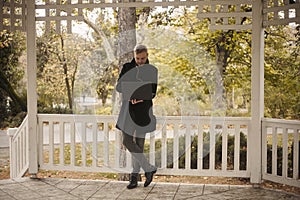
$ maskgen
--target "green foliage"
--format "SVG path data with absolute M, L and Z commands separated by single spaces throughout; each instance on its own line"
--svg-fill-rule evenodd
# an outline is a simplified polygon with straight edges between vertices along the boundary
M 26 112 L 26 95 L 24 84 L 22 79 L 24 74 L 24 70 L 21 61 L 23 53 L 25 49 L 25 45 L 24 34 L 17 32 L 2 31 L 0 34 L 0 98 L 0 129 L 9 126 L 16 126 L 20 124 L 12 123 L 13 119 L 16 119 L 16 123 L 20 121 L 18 115 L 21 116 L 19 113 Z
M 251 31 L 210 31 L 208 27 L 209 23 L 207 19 L 200 21 L 197 17 L 197 9 L 166 9 L 162 12 L 153 12 L 149 21 L 149 26 L 157 28 L 162 27 L 184 35 L 187 40 L 194 41 L 200 48 L 204 49 L 209 56 L 216 58 L 216 62 L 221 68 L 219 69 L 223 79 L 224 93 L 226 100 L 227 107 L 226 116 L 250 116 L 251 82 Z M 299 25 L 295 26 L 280 26 L 267 28 L 265 32 L 265 110 L 265 117 L 299 119 L 300 107 L 298 102 L 300 101 L 299 88 L 299 68 L 300 64 L 299 59 L 300 40 Z M 192 86 L 195 79 L 199 85 L 203 81 L 197 77 L 198 73 L 193 72 L 190 68 L 189 61 L 194 55 L 189 52 L 178 56 L 176 53 L 177 49 L 173 48 L 167 53 L 162 53 L 162 58 L 172 62 L 164 62 L 167 66 L 171 63 L 174 68 L 185 77 L 182 81 L 190 80 Z M 197 89 L 213 94 L 215 88 L 209 87 L 205 86 Z M 211 103 L 208 98 L 204 98 L 202 93 L 202 99 L 208 107 Z M 247 12 L 252 8 L 246 5 L 241 8 Z M 240 21 L 249 25 L 249 19 L 245 18 Z M 176 44 L 176 37 L 170 36 L 174 41 Z M 163 92 L 169 93 L 164 87 Z M 202 78 L 206 76 L 201 72 Z M 198 63 L 199 67 L 204 63 Z M 179 50 L 183 47 L 179 45 Z M 165 40 L 161 40 L 165 44 Z M 170 58 L 174 55 L 174 59 Z M 176 85 L 177 88 L 181 86 Z
M 84 58 L 86 46 L 85 47 L 85 42 L 82 38 L 64 34 L 55 34 L 50 32 L 37 38 L 37 59 L 38 71 L 37 75 L 38 83 L 39 105 L 44 106 L 41 110 L 58 107 L 64 107 L 68 106 L 69 110 L 73 111 L 74 91 L 75 91 L 74 87 L 77 73 L 82 58 Z
M 92 36 L 94 42 L 90 44 L 90 48 L 87 55 L 84 59 L 84 64 L 80 67 L 78 75 L 78 86 L 83 87 L 77 92 L 87 95 L 92 96 L 96 96 L 100 99 L 103 106 L 106 106 L 107 100 L 112 98 L 112 95 L 119 71 L 118 63 L 116 57 L 117 48 L 116 48 L 118 41 L 117 35 L 118 31 L 118 27 L 115 21 L 116 13 L 114 12 L 110 13 L 104 9 L 101 9 L 95 22 L 90 21 L 86 16 L 84 21 L 90 28 L 94 30 Z
M 168 33 L 168 37 L 160 40 L 164 43 L 160 45 L 168 47 L 159 51 L 154 57 L 155 61 L 162 65 L 167 66 L 175 70 L 182 76 L 180 82 L 175 84 L 177 88 L 181 87 L 182 83 L 188 83 L 189 89 L 184 88 L 185 93 L 189 91 L 188 95 L 195 94 L 199 100 L 206 104 L 206 110 L 210 110 L 216 106 L 212 106 L 219 88 L 224 87 L 223 91 L 226 98 L 223 103 L 227 104 L 227 115 L 234 113 L 236 117 L 240 112 L 234 112 L 237 108 L 246 110 L 249 117 L 250 87 L 250 79 L 251 75 L 250 71 L 251 65 L 251 39 L 249 31 L 210 31 L 208 27 L 209 23 L 208 20 L 199 21 L 197 17 L 197 9 L 167 9 L 163 12 L 153 12 L 149 21 L 149 27 L 155 27 L 158 32 L 162 32 L 158 28 L 170 30 L 171 34 Z M 168 40 L 172 40 L 173 45 L 170 45 Z M 217 79 L 219 72 L 221 80 Z
M 72 114 L 73 112 L 73 111 L 66 107 L 59 106 L 55 107 L 41 106 L 40 104 L 38 108 L 38 113 L 53 114 Z
M 110 115 L 112 112 L 112 107 L 110 106 L 101 106 L 96 112 L 96 114 L 103 115 Z
M 282 145 L 278 145 L 277 148 L 278 149 L 273 149 L 272 144 L 267 144 L 267 173 L 272 173 L 272 169 L 276 167 L 278 176 L 282 176 L 283 164 L 283 149 Z M 293 165 L 294 159 L 293 153 L 295 149 L 293 148 L 295 147 L 294 142 L 291 144 L 291 148 L 288 148 L 287 169 L 287 176 L 291 178 L 293 178 Z M 272 159 L 273 151 L 277 151 L 277 166 L 273 166 L 272 163 Z M 299 143 L 300 145 L 300 142 Z
M 1 118 L 0 128 L 4 128 L 9 127 L 13 128 L 14 127 L 19 127 L 22 123 L 27 114 L 26 112 L 18 112 L 17 114 L 13 115 L 3 115 L 5 118 L 4 117 L 3 122 Z M 0 116 L 2 117 L 2 115 Z
M 265 102 L 266 109 L 264 114 L 268 117 L 288 119 L 300 119 L 300 108 L 299 104 L 300 100 L 300 55 L 295 53 L 299 48 L 299 26 L 296 28 L 285 26 L 279 26 L 277 27 L 271 27 L 266 29 L 265 48 Z
M 19 32 L 13 32 L 3 31 L 1 32 L 0 33 L 0 67 L 1 71 L 6 79 L 8 80 L 11 85 L 11 86 L 16 88 L 20 85 L 20 81 L 23 77 L 24 73 L 24 69 L 20 65 L 20 58 L 22 55 L 25 49 L 25 41 L 24 34 L 23 34 Z M 2 87 L 4 85 L 1 85 L 1 89 Z
M 155 112 L 162 115 L 209 115 L 213 113 L 225 114 L 214 107 L 216 89 L 221 82 L 224 101 L 227 107 L 225 116 L 250 116 L 251 82 L 251 31 L 209 31 L 209 22 L 206 18 L 201 21 L 197 18 L 197 9 L 189 8 L 145 9 L 137 10 L 138 23 L 137 28 L 138 41 L 146 44 L 149 48 L 150 62 L 159 68 L 159 77 L 158 94 L 155 100 Z M 94 112 L 109 114 L 114 102 L 114 87 L 119 71 L 117 52 L 118 36 L 117 12 L 103 9 L 98 13 L 98 18 L 92 23 L 86 20 L 86 24 L 93 30 L 92 37 L 85 38 L 78 35 L 58 35 L 51 32 L 46 35 L 43 29 L 37 38 L 38 88 L 38 98 L 39 112 L 59 113 L 77 111 L 72 106 L 74 100 L 83 95 L 101 98 L 103 108 L 96 108 Z M 299 68 L 300 64 L 299 58 L 300 40 L 299 26 L 278 26 L 265 29 L 265 117 L 296 119 L 300 118 Z M 25 48 L 25 42 L 23 33 L 3 31 L 0 35 L 0 66 L 1 70 L 0 103 L 0 123 L 16 115 L 21 111 L 26 111 L 26 100 L 25 84 L 21 81 L 24 74 L 25 59 L 21 59 Z M 216 73 L 221 73 L 221 80 L 217 83 Z M 249 6 L 245 5 L 241 9 L 249 12 Z M 242 19 L 240 23 L 249 23 L 249 19 Z M 235 10 L 234 6 L 229 8 Z

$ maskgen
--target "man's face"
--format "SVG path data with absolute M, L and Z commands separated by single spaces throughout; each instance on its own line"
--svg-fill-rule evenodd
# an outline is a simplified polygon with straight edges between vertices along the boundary
M 146 62 L 148 57 L 148 53 L 146 52 L 143 52 L 139 53 L 134 53 L 134 57 L 136 62 L 138 66 L 144 65 Z

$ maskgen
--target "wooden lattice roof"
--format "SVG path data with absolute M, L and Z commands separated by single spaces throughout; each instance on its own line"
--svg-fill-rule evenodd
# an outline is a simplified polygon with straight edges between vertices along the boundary
M 201 19 L 206 18 L 210 18 L 210 28 L 222 30 L 229 29 L 240 30 L 252 28 L 252 17 L 262 17 L 260 16 L 252 16 L 252 7 L 256 0 L 170 0 L 134 0 L 136 1 L 126 0 L 121 1 L 115 0 L 44 0 L 46 1 L 36 0 L 35 7 L 36 14 L 35 20 L 45 22 L 46 29 L 50 27 L 50 22 L 55 23 L 57 32 L 61 31 L 62 20 L 66 22 L 66 29 L 70 34 L 72 31 L 72 21 L 83 21 L 83 10 L 86 9 L 100 8 L 119 7 L 135 7 L 139 8 L 144 7 L 175 7 L 184 6 L 188 7 L 195 6 L 198 10 L 198 17 Z M 291 23 L 300 23 L 300 0 L 264 0 L 263 7 L 260 9 L 263 17 L 262 24 L 263 27 L 274 25 L 285 25 Z M 19 30 L 26 31 L 25 23 L 27 10 L 26 7 L 27 0 L 1 0 L 0 3 L 1 10 L 0 11 L 0 30 Z

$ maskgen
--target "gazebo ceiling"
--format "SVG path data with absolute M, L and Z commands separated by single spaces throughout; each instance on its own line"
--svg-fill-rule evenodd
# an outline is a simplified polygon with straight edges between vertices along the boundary
M 184 0 L 135 0 L 137 1 L 125 0 L 121 1 L 115 0 L 67 0 L 63 1 L 59 0 L 36 0 L 35 6 L 36 14 L 35 20 L 45 22 L 45 27 L 49 28 L 51 23 L 55 23 L 56 28 L 56 32 L 61 33 L 62 23 L 64 20 L 66 25 L 65 29 L 70 33 L 72 32 L 72 21 L 83 21 L 83 10 L 86 9 L 100 8 L 119 7 L 135 7 L 139 8 L 144 7 L 176 7 L 185 6 L 190 7 L 195 6 L 198 10 L 198 15 L 199 19 L 210 18 L 210 29 L 227 30 L 229 29 L 238 30 L 252 29 L 252 17 L 262 17 L 260 16 L 252 16 L 252 5 L 256 0 Z M 300 0 L 263 0 L 264 2 L 262 10 L 263 19 L 262 26 L 265 27 L 273 25 L 286 25 L 290 23 L 300 23 Z M 26 31 L 25 23 L 27 10 L 26 9 L 27 0 L 1 0 L 0 3 L 0 30 L 11 30 L 9 31 L 19 30 Z

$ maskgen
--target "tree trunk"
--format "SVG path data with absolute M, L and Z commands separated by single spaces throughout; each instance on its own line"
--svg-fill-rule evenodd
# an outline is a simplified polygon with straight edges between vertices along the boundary
M 232 38 L 233 36 L 233 32 L 234 31 L 230 30 L 226 32 L 223 32 L 220 37 L 218 42 L 216 46 L 216 58 L 217 66 L 215 80 L 215 87 L 214 106 L 214 110 L 217 115 L 225 116 L 226 114 L 226 100 L 225 96 L 224 77 L 224 72 L 226 72 L 226 68 L 228 65 L 228 59 L 231 53 L 231 50 L 227 49 L 226 46 L 230 44 L 231 42 L 232 41 L 225 38 Z M 234 47 L 234 43 L 232 47 L 233 49 Z
M 124 63 L 129 62 L 130 62 L 133 57 L 133 50 L 136 43 L 136 8 L 119 8 L 118 11 L 118 19 L 119 31 L 118 38 L 119 36 L 118 45 L 118 49 L 117 53 L 119 62 L 119 67 L 120 71 Z M 122 143 L 120 146 L 120 167 L 126 167 L 126 149 Z M 128 174 L 124 173 L 120 173 L 122 174 L 119 174 L 119 180 L 128 180 L 129 178 Z M 120 103 L 120 99 L 116 100 Z M 122 142 L 122 138 L 121 136 L 121 140 Z
M 214 111 L 216 115 L 219 115 L 224 116 L 225 113 L 223 113 L 226 109 L 224 94 L 225 89 L 224 91 L 223 76 L 223 72 L 225 67 L 224 64 L 224 60 L 225 52 L 226 50 L 221 47 L 217 47 L 216 49 L 216 53 L 217 67 L 215 77 L 215 89 L 213 107 Z
M 136 10 L 135 8 L 119 8 L 118 13 L 119 34 L 118 37 L 119 38 L 118 45 L 118 54 L 119 64 L 120 68 L 125 62 L 130 62 L 133 56 L 133 50 L 136 44 L 136 12 L 135 14 Z
M 26 112 L 27 110 L 26 102 L 21 99 L 17 94 L 11 85 L 2 71 L 0 71 L 0 88 L 2 88 L 5 93 L 11 98 L 15 105 L 19 106 L 19 109 L 22 111 Z
M 65 81 L 67 92 L 68 97 L 68 101 L 69 107 L 73 114 L 73 98 L 72 89 L 68 75 L 68 67 L 67 60 L 65 54 L 64 40 L 62 35 L 60 35 L 62 51 L 62 58 L 60 60 L 62 63 L 63 68 L 65 77 Z

